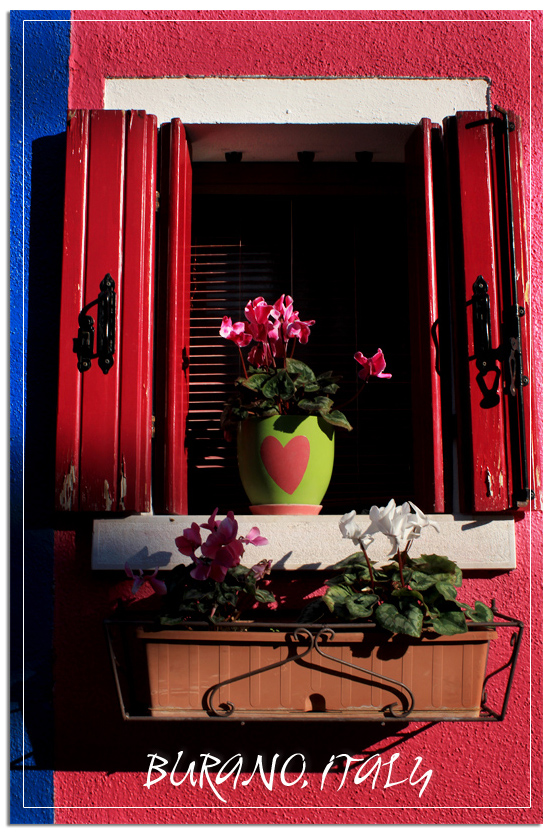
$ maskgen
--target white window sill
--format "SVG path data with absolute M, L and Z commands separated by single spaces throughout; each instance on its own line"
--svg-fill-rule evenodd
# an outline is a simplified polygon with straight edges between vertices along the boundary
M 262 559 L 272 559 L 274 569 L 324 569 L 357 550 L 350 541 L 342 538 L 338 526 L 339 516 L 302 517 L 298 516 L 249 516 L 237 516 L 240 535 L 246 535 L 253 525 L 269 540 L 268 546 L 247 548 L 242 562 L 249 567 Z M 92 567 L 96 570 L 123 570 L 127 561 L 133 569 L 170 569 L 179 564 L 191 561 L 177 550 L 174 539 L 193 522 L 205 523 L 207 516 L 163 516 L 141 515 L 120 519 L 95 520 L 93 527 Z M 417 556 L 427 552 L 450 557 L 464 570 L 508 570 L 516 567 L 514 519 L 498 516 L 433 515 L 429 517 L 440 525 L 440 534 L 430 527 L 412 546 L 410 555 Z M 390 551 L 389 541 L 379 534 L 370 548 L 371 557 L 382 558 Z M 369 524 L 369 516 L 357 516 L 364 530 Z

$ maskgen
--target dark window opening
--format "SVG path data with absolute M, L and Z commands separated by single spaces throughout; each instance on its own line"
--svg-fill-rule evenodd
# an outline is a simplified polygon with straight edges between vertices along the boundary
M 194 165 L 190 370 L 190 411 L 188 419 L 189 513 L 204 513 L 217 503 L 221 511 L 248 512 L 248 500 L 242 488 L 237 469 L 235 444 L 225 442 L 219 423 L 222 407 L 241 371 L 237 347 L 218 336 L 222 315 L 243 321 L 246 301 L 260 295 L 273 302 L 283 293 L 291 294 L 302 319 L 315 319 L 308 345 L 297 345 L 295 355 L 318 372 L 332 370 L 344 377 L 334 402 L 338 408 L 365 390 L 343 409 L 353 427 L 352 433 L 337 428 L 335 465 L 330 487 L 323 501 L 323 512 L 338 514 L 354 509 L 365 513 L 373 503 L 381 504 L 393 497 L 398 501 L 413 499 L 415 491 L 411 405 L 411 374 L 406 212 L 402 165 L 336 165 L 290 166 L 286 164 L 260 165 Z M 380 347 L 384 352 L 392 380 L 372 380 L 364 387 L 356 375 L 359 368 L 352 355 L 359 349 L 369 357 Z

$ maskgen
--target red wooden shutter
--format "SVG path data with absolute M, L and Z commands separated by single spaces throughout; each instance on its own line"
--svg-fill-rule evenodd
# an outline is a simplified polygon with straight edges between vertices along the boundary
M 156 452 L 155 456 L 156 476 L 155 508 L 157 512 L 186 514 L 188 507 L 188 486 L 186 428 L 189 405 L 189 385 L 188 366 L 190 331 L 190 263 L 192 168 L 185 130 L 179 119 L 174 119 L 169 123 L 161 126 L 159 245 L 156 386 Z
M 508 172 L 506 168 L 500 119 L 483 113 L 459 113 L 445 121 L 452 231 L 454 326 L 454 351 L 456 387 L 457 434 L 460 454 L 460 489 L 461 508 L 465 511 L 502 511 L 524 505 L 521 495 L 524 466 L 512 465 L 520 454 L 519 415 L 516 405 L 518 394 L 512 395 L 510 369 L 512 362 L 510 341 L 513 298 L 509 278 L 511 259 L 508 226 L 511 220 L 507 206 L 506 191 Z M 519 234 L 514 244 L 522 263 L 523 235 L 523 201 L 513 168 L 511 174 L 515 192 L 513 221 Z M 516 280 L 520 288 L 519 305 L 524 297 L 521 274 Z M 521 430 L 524 437 L 528 438 L 527 427 Z M 528 405 L 524 401 L 522 411 L 527 413 Z M 520 321 L 523 331 L 525 327 L 524 317 Z
M 70 113 L 67 138 L 66 187 L 60 338 L 60 363 L 56 474 L 57 508 L 99 511 L 150 510 L 151 441 L 153 260 L 153 213 L 155 205 L 156 118 L 139 111 L 78 111 Z M 109 325 L 104 336 L 113 342 L 113 365 L 103 365 L 94 355 L 87 370 L 78 370 L 74 344 L 79 328 L 79 313 L 85 309 L 94 319 L 95 334 L 92 352 L 97 353 L 101 329 L 98 298 L 102 281 L 108 273 L 114 281 L 115 332 Z
M 438 286 L 433 174 L 433 144 L 440 141 L 440 129 L 432 125 L 429 119 L 423 119 L 411 138 L 406 148 L 409 240 L 411 334 L 414 450 L 415 484 L 416 502 L 428 512 L 444 512 L 444 469 L 442 423 L 441 389 L 437 343 L 438 337 Z

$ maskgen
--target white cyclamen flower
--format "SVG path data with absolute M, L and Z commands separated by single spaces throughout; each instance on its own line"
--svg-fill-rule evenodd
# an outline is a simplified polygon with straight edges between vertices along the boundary
M 439 527 L 436 523 L 428 519 L 417 506 L 410 502 L 410 507 L 412 511 L 410 515 L 411 520 L 410 523 L 413 528 L 413 538 L 420 536 L 422 530 L 426 527 L 433 527 L 438 532 L 440 532 Z
M 356 545 L 362 544 L 367 547 L 374 540 L 372 536 L 368 535 L 368 531 L 363 532 L 356 520 L 356 511 L 351 511 L 343 516 L 338 524 L 343 537 L 350 539 Z
M 371 507 L 370 512 L 371 524 L 366 532 L 370 535 L 380 531 L 394 544 L 390 555 L 394 555 L 398 552 L 403 552 L 411 541 L 420 537 L 423 527 L 432 526 L 438 531 L 437 525 L 429 520 L 416 506 L 406 502 L 400 507 L 396 507 L 395 500 L 391 499 L 387 506 L 379 508 L 375 506 Z

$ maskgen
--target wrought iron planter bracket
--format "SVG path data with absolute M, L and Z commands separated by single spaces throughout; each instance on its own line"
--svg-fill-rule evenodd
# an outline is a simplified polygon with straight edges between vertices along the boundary
M 512 632 L 510 639 L 512 650 L 509 660 L 502 666 L 494 670 L 487 675 L 484 681 L 482 696 L 481 709 L 483 715 L 480 720 L 488 720 L 503 721 L 505 717 L 513 679 L 517 663 L 520 646 L 524 629 L 524 625 L 522 622 L 501 614 L 495 609 L 495 600 L 492 600 L 492 608 L 495 618 L 499 617 L 504 622 L 497 622 L 493 625 L 497 627 L 512 627 L 517 630 Z M 486 686 L 489 680 L 502 671 L 509 669 L 502 705 L 500 711 L 496 712 L 488 706 Z
M 214 697 L 224 687 L 241 680 L 252 677 L 293 662 L 302 662 L 314 651 L 324 658 L 363 675 L 367 675 L 400 688 L 408 695 L 409 703 L 403 711 L 395 712 L 396 702 L 388 706 L 383 714 L 367 716 L 367 721 L 394 722 L 425 721 L 426 724 L 447 721 L 498 722 L 505 718 L 524 628 L 523 622 L 497 612 L 493 601 L 494 622 L 486 624 L 495 629 L 508 628 L 514 629 L 510 639 L 512 650 L 508 662 L 488 673 L 484 681 L 480 716 L 473 718 L 440 718 L 435 720 L 409 717 L 415 708 L 415 700 L 412 692 L 404 683 L 332 656 L 323 651 L 321 646 L 331 642 L 339 631 L 365 631 L 371 629 L 371 625 L 341 624 L 331 626 L 299 626 L 292 631 L 291 638 L 297 645 L 299 650 L 291 653 L 282 660 L 225 680 L 211 687 L 205 694 L 206 709 L 204 716 L 182 717 L 186 720 L 201 720 L 219 718 L 229 718 L 236 710 L 231 702 L 215 706 Z M 112 637 L 113 627 L 131 627 L 152 625 L 144 620 L 104 620 L 105 632 L 122 716 L 126 720 L 159 720 L 157 716 L 131 714 L 126 704 L 121 683 L 121 676 L 126 674 L 126 660 L 117 658 Z M 489 706 L 486 685 L 495 676 L 508 669 L 508 673 L 500 709 L 496 710 Z M 274 629 L 291 631 L 290 623 L 255 623 L 256 628 Z M 348 720 L 348 716 L 322 712 L 316 717 L 321 719 Z M 469 623 L 469 630 L 483 627 L 481 623 Z M 232 624 L 222 624 L 221 632 L 232 628 Z M 206 626 L 202 623 L 188 623 L 193 627 Z M 125 654 L 128 646 L 126 640 L 122 643 Z M 289 716 L 285 714 L 277 718 L 286 720 Z M 267 714 L 267 719 L 275 717 Z M 173 716 L 167 718 L 180 719 Z
M 414 703 L 414 696 L 410 689 L 401 682 L 348 662 L 331 656 L 322 651 L 320 644 L 325 637 L 332 641 L 335 636 L 335 631 L 329 627 L 322 628 L 314 634 L 306 627 L 297 627 L 293 633 L 293 638 L 297 640 L 304 636 L 308 639 L 308 643 L 304 651 L 300 654 L 291 654 L 283 660 L 226 680 L 211 688 L 207 697 L 207 702 L 210 713 L 219 716 L 230 716 L 234 711 L 234 705 L 230 702 L 216 708 L 213 703 L 215 693 L 225 686 L 284 665 L 291 662 L 297 662 L 307 657 L 314 649 L 321 656 L 342 666 L 346 666 L 364 675 L 369 675 L 392 684 L 403 689 L 409 694 L 410 704 L 402 713 L 394 713 L 395 702 L 388 706 L 387 711 L 391 717 L 405 720 L 413 709 Z

